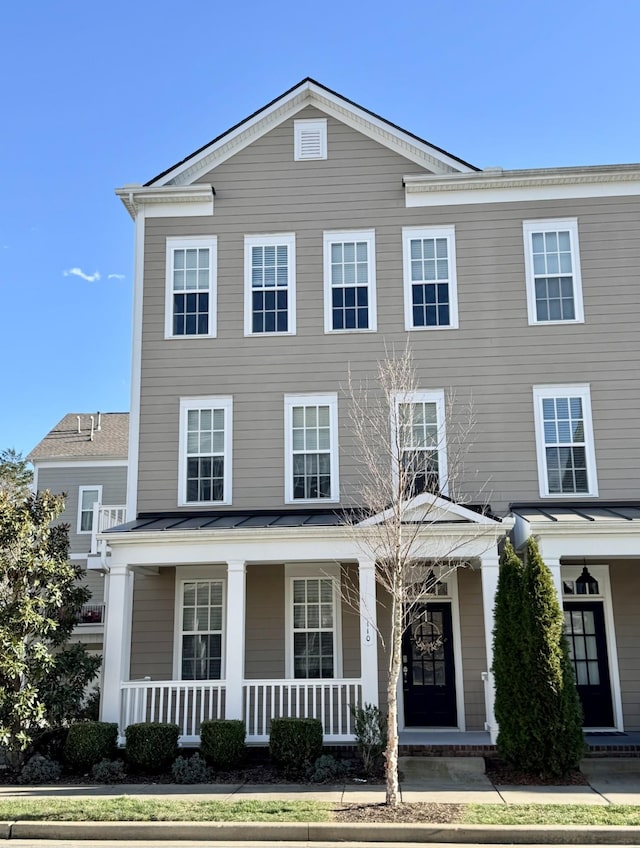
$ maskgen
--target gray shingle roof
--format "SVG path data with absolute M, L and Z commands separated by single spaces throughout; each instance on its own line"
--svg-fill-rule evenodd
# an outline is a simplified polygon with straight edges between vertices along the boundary
M 44 459 L 83 458 L 127 458 L 128 450 L 129 413 L 69 413 L 48 433 L 30 453 L 27 458 L 33 462 Z M 92 414 L 94 419 L 93 439 L 91 439 L 91 418 Z M 98 430 L 98 416 L 100 416 L 100 427 Z

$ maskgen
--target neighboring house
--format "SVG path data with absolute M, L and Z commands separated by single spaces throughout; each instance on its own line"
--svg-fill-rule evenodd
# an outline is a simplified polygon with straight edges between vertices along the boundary
M 98 552 L 96 537 L 98 530 L 121 523 L 125 517 L 129 413 L 98 413 L 69 413 L 44 437 L 28 456 L 34 467 L 34 488 L 66 495 L 64 511 L 56 521 L 69 524 L 70 558 L 86 569 L 88 558 Z M 91 591 L 91 600 L 84 605 L 73 639 L 84 642 L 93 651 L 102 651 L 105 614 L 104 579 L 99 571 L 85 571 L 84 580 Z
M 267 740 L 270 717 L 284 713 L 317 715 L 329 741 L 352 739 L 349 703 L 385 703 L 386 656 L 373 633 L 389 614 L 387 599 L 375 583 L 375 565 L 341 521 L 342 510 L 358 504 L 358 472 L 346 390 L 349 370 L 356 382 L 373 378 L 386 349 L 412 347 L 421 389 L 408 402 L 423 431 L 406 450 L 423 454 L 425 488 L 414 507 L 434 502 L 442 520 L 420 536 L 420 555 L 427 561 L 446 548 L 454 526 L 463 567 L 440 581 L 421 621 L 444 635 L 439 651 L 421 651 L 419 629 L 406 638 L 400 704 L 401 742 L 488 743 L 496 734 L 490 666 L 499 541 L 514 527 L 518 543 L 535 533 L 567 612 L 568 629 L 587 727 L 604 731 L 640 730 L 640 556 L 638 335 L 640 244 L 640 165 L 508 171 L 478 169 L 308 79 L 144 185 L 128 185 L 117 192 L 136 223 L 131 432 L 127 524 L 103 535 L 111 551 L 101 559 L 109 580 L 102 717 L 125 725 L 144 719 L 178 721 L 184 741 L 196 741 L 202 717 L 243 718 L 250 742 Z M 457 491 L 476 503 L 482 486 L 492 508 L 483 514 L 451 503 L 446 497 L 447 444 L 434 451 L 434 432 L 456 441 L 460 418 L 445 419 L 445 394 L 452 389 L 461 405 L 472 401 L 477 424 Z M 355 587 L 356 611 L 341 596 L 346 582 Z

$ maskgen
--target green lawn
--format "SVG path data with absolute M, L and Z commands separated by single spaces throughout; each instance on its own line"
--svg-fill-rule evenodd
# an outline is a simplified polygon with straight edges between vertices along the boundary
M 63 799 L 9 800 L 0 802 L 0 820 L 99 821 L 182 821 L 273 822 L 316 822 L 331 821 L 332 804 L 310 801 L 198 801 L 142 799 L 125 797 L 113 799 Z M 623 806 L 561 805 L 488 805 L 465 805 L 455 819 L 458 823 L 520 825 L 543 824 L 640 826 L 640 807 Z

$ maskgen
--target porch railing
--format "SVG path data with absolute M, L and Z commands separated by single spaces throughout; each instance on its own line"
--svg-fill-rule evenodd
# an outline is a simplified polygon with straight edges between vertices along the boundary
M 91 549 L 90 553 L 94 555 L 98 553 L 98 549 L 97 534 L 116 526 L 125 523 L 126 519 L 126 505 L 104 505 L 97 503 L 94 504 L 93 525 L 93 529 L 91 541 Z
M 82 605 L 82 606 L 77 623 L 78 626 L 87 625 L 103 624 L 104 622 L 105 603 L 98 603 L 90 602 Z
M 322 722 L 325 742 L 349 742 L 354 740 L 354 724 L 351 707 L 360 706 L 362 701 L 361 681 L 357 679 L 334 679 L 330 680 L 245 680 L 243 686 L 243 714 L 248 742 L 264 742 L 268 740 L 272 718 L 280 717 L 316 718 Z M 162 681 L 138 680 L 121 683 L 120 729 L 122 734 L 129 724 L 146 721 L 177 723 L 180 728 L 182 744 L 198 742 L 202 720 L 226 718 L 226 681 Z

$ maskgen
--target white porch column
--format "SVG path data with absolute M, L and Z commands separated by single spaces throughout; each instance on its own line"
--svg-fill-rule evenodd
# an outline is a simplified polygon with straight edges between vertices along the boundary
M 225 700 L 225 719 L 243 719 L 243 696 L 245 636 L 246 576 L 246 562 L 242 560 L 230 560 L 227 564 L 226 638 L 225 659 L 225 679 L 226 683 Z
M 378 646 L 377 623 L 375 561 L 368 559 L 359 559 L 359 599 L 360 621 L 360 643 L 362 690 L 362 702 L 378 706 Z
M 120 723 L 121 683 L 128 679 L 130 662 L 133 574 L 126 565 L 112 565 L 106 578 L 107 584 L 105 588 L 106 614 L 103 657 L 102 686 L 100 708 L 100 720 Z M 120 728 L 121 733 L 125 728 Z
M 562 609 L 563 597 L 561 574 L 560 559 L 550 557 L 546 559 L 543 555 L 543 560 L 551 572 L 557 594 L 560 606 Z
M 495 693 L 493 674 L 491 670 L 493 662 L 493 639 L 495 598 L 497 589 L 499 573 L 499 558 L 495 552 L 481 557 L 481 572 L 482 594 L 484 625 L 487 662 L 487 669 L 483 676 L 485 691 L 486 727 L 490 734 L 491 744 L 496 744 L 498 729 L 494 711 Z

